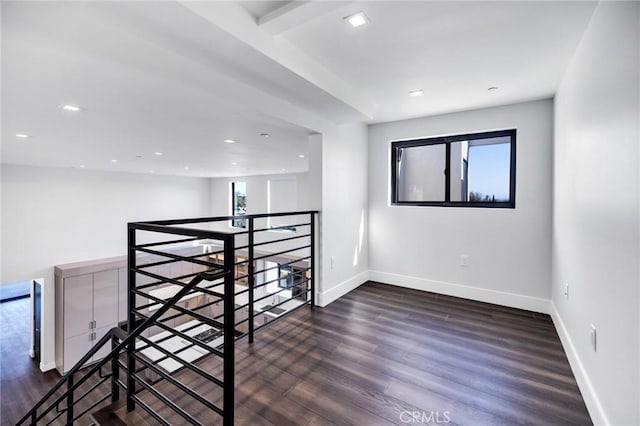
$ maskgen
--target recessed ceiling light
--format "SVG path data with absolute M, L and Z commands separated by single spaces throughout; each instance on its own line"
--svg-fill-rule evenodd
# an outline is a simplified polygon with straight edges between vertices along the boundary
M 83 164 L 82 164 L 77 167 L 81 168 L 83 168 L 87 167 Z
M 112 159 L 111 161 L 112 163 L 116 163 L 119 161 L 116 159 Z
M 489 91 L 497 91 L 499 88 L 495 86 L 491 86 L 493 87 L 489 87 L 488 90 Z
M 270 134 L 266 133 L 261 133 L 260 136 L 265 138 L 269 138 L 270 136 Z
M 235 166 L 239 163 L 236 162 L 232 162 L 231 165 Z
M 300 154 L 299 157 L 300 158 L 305 158 L 305 155 L 304 154 Z
M 227 143 L 231 144 L 236 143 L 236 141 L 232 139 L 225 139 L 224 142 Z
M 189 170 L 189 166 L 185 166 L 184 169 L 185 170 Z
M 162 156 L 164 154 L 161 152 L 154 152 L 154 155 L 158 156 Z
M 64 110 L 74 112 L 79 112 L 83 110 L 81 107 L 73 105 L 65 104 L 60 107 Z
M 282 168 L 281 171 L 286 171 L 287 169 L 286 168 Z
M 151 174 L 155 173 L 154 170 L 149 170 L 150 175 Z
M 421 89 L 417 89 L 419 90 L 415 90 L 408 92 L 409 96 L 414 97 L 419 97 L 424 95 L 424 91 Z
M 22 133 L 19 133 L 15 134 L 16 139 L 17 138 L 26 139 L 31 137 L 30 135 Z
M 370 22 L 370 21 L 363 11 L 358 11 L 360 12 L 355 13 L 344 18 L 343 19 L 347 20 L 352 27 L 356 28 L 366 24 Z

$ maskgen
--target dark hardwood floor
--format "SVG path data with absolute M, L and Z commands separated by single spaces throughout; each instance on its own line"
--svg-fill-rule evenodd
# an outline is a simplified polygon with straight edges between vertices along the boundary
M 300 425 L 345 424 L 364 425 L 444 423 L 466 425 L 583 425 L 592 424 L 550 317 L 540 314 L 369 282 L 325 308 L 300 311 L 260 331 L 251 346 L 244 340 L 238 343 L 236 351 L 236 425 Z M 13 333 L 5 334 L 5 328 L 20 328 L 2 320 L 2 424 L 10 424 L 29 408 L 33 396 L 44 393 L 51 382 L 46 375 L 20 367 L 21 363 L 33 369 L 26 354 L 27 339 L 21 356 L 14 358 L 21 337 Z M 183 397 L 167 383 L 160 383 L 157 388 L 176 401 L 184 401 L 186 407 L 205 424 L 220 424 L 219 418 Z M 184 376 L 191 386 L 212 401 L 220 401 L 221 392 L 200 378 Z M 199 364 L 210 371 L 219 372 L 219 362 L 212 357 Z M 161 411 L 165 410 L 143 391 L 141 398 Z M 183 424 L 184 420 L 165 411 L 172 423 Z M 5 379 L 5 374 L 12 374 L 13 379 Z M 0 306 L 3 313 L 9 303 Z

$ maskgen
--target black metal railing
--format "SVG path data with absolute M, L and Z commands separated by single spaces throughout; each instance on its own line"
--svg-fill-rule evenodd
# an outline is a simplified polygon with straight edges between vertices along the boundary
M 120 388 L 126 388 L 126 384 L 121 382 L 119 373 L 121 367 L 126 367 L 120 358 L 124 350 L 131 345 L 135 338 L 139 335 L 187 293 L 204 279 L 215 279 L 225 276 L 225 272 L 221 271 L 214 275 L 204 272 L 193 278 L 191 282 L 159 308 L 157 312 L 142 323 L 132 332 L 128 334 L 118 328 L 113 328 L 102 337 L 47 393 L 17 424 L 52 424 L 64 415 L 65 424 L 71 425 L 86 414 L 96 409 L 109 398 L 112 403 L 118 400 Z M 81 371 L 87 362 L 109 342 L 113 345 L 109 354 L 94 364 Z M 111 385 L 107 392 L 97 397 L 92 393 L 110 379 Z M 75 409 L 91 394 L 93 401 L 82 405 L 82 410 L 79 414 Z M 112 372 L 104 374 L 102 370 L 108 363 Z M 81 389 L 84 384 L 86 389 Z
M 159 424 L 183 423 L 210 424 L 212 412 L 220 416 L 225 425 L 233 424 L 234 390 L 234 343 L 246 336 L 251 343 L 257 330 L 306 306 L 315 304 L 315 240 L 317 211 L 129 223 L 128 228 L 128 309 L 127 334 L 116 328 L 99 342 L 19 423 L 44 424 L 53 423 L 64 415 L 67 425 L 102 405 L 119 401 L 120 390 L 126 391 L 126 411 L 132 411 L 138 406 Z M 104 358 L 85 370 L 81 370 L 111 338 L 114 349 Z M 88 383 L 96 384 L 79 395 L 78 389 Z M 111 386 L 98 395 L 96 390 L 110 381 Z M 104 375 L 102 369 L 110 366 L 112 370 Z M 244 224 L 246 228 L 236 228 L 232 224 Z

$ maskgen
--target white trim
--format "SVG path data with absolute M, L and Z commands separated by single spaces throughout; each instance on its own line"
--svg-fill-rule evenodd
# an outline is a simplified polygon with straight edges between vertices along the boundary
M 317 305 L 322 307 L 326 306 L 369 280 L 369 271 L 366 270 L 340 283 L 328 290 L 323 292 L 317 292 L 316 303 Z
M 606 414 L 594 387 L 581 360 L 565 325 L 552 300 L 550 302 L 550 315 L 557 331 L 566 354 L 570 365 L 594 425 L 610 425 Z
M 369 280 L 376 281 L 397 286 L 432 292 L 452 296 L 484 302 L 547 314 L 549 313 L 549 300 L 545 299 L 488 289 L 453 283 L 431 280 L 427 279 L 377 271 L 369 271 Z
M 44 372 L 55 369 L 56 368 L 55 361 L 54 361 L 46 364 L 42 362 L 40 364 L 40 369 L 43 373 Z

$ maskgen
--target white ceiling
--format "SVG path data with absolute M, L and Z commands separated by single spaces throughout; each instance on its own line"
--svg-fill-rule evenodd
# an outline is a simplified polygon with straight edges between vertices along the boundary
M 595 3 L 569 2 L 282 2 L 2 2 L 2 163 L 107 170 L 197 176 L 229 176 L 303 171 L 307 169 L 307 136 L 343 122 L 379 122 L 551 97 L 595 7 Z M 363 9 L 372 23 L 356 29 L 349 27 L 342 17 Z M 87 109 L 79 114 L 60 110 L 59 104 L 77 104 Z M 423 88 L 424 97 L 410 98 L 406 92 Z M 16 139 L 16 132 L 32 135 L 28 140 Z M 226 138 L 238 140 L 236 144 L 224 144 Z M 489 86 L 499 86 L 499 91 L 487 92 Z

